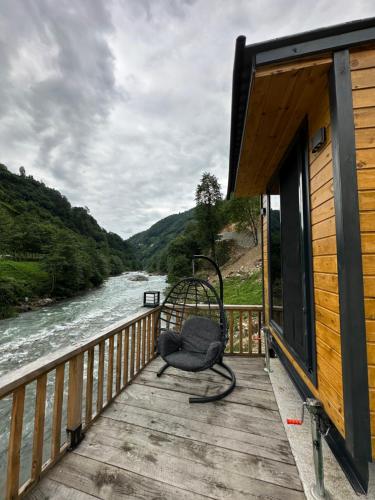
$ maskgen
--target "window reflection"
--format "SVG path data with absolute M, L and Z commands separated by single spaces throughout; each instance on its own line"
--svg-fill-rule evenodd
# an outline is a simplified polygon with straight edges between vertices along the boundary
M 271 298 L 271 317 L 281 328 L 283 325 L 283 312 L 282 283 L 282 271 L 281 248 L 281 224 L 280 201 L 280 192 L 279 185 L 275 185 L 270 196 L 270 212 L 269 216 L 270 220 L 270 276 Z

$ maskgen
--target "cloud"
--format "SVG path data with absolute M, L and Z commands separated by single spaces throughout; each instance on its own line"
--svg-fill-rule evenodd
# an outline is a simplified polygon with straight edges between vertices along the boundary
M 28 173 L 63 192 L 74 205 L 86 205 L 104 228 L 126 236 L 145 229 L 161 217 L 193 207 L 195 187 L 203 171 L 208 170 L 217 175 L 224 189 L 227 180 L 232 69 L 235 37 L 244 33 L 249 43 L 319 27 L 352 19 L 375 15 L 375 5 L 369 0 L 332 2 L 327 0 L 293 2 L 289 0 L 235 0 L 111 0 L 82 0 L 78 2 L 46 0 L 3 0 L 0 4 L 0 161 L 16 172 L 22 164 Z

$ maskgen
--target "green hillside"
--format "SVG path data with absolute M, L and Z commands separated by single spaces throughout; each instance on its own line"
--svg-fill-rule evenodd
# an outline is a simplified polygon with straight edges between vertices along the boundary
M 187 227 L 194 219 L 194 208 L 190 210 L 169 216 L 159 221 L 148 229 L 133 236 L 127 240 L 133 247 L 138 261 L 143 269 L 151 271 L 155 271 L 159 270 L 159 264 L 160 258 L 171 242 L 178 236 L 184 233 Z
M 80 291 L 100 285 L 108 276 L 118 274 L 126 270 L 134 269 L 137 265 L 131 245 L 116 234 L 104 230 L 90 214 L 88 208 L 72 207 L 68 200 L 58 191 L 48 187 L 23 172 L 19 175 L 11 173 L 5 166 L 0 164 L 0 317 L 9 314 L 9 308 L 23 301 L 25 297 L 36 298 L 46 295 L 59 298 L 68 297 Z

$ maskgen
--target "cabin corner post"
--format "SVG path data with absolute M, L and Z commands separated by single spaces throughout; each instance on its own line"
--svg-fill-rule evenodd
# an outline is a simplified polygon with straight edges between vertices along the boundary
M 367 360 L 362 261 L 356 166 L 356 152 L 349 50 L 345 49 L 333 53 L 333 63 L 330 75 L 330 108 L 332 128 L 334 200 L 336 216 L 336 229 L 341 338 L 345 431 L 346 446 L 362 479 L 363 486 L 367 489 L 368 479 L 368 463 L 371 459 Z

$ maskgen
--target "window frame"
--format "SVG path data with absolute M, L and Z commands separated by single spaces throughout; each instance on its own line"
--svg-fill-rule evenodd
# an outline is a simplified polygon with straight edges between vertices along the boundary
M 313 275 L 312 238 L 309 171 L 309 145 L 308 124 L 307 117 L 305 117 L 295 136 L 289 145 L 276 171 L 269 181 L 266 192 L 267 200 L 267 234 L 268 256 L 268 305 L 269 323 L 272 328 L 279 339 L 287 348 L 295 360 L 314 385 L 316 388 L 318 383 L 317 378 L 317 364 L 316 343 L 315 320 L 314 284 Z M 304 267 L 302 270 L 303 276 L 308 277 L 304 282 L 304 306 L 306 309 L 306 321 L 308 348 L 308 362 L 307 364 L 291 345 L 290 345 L 285 337 L 283 329 L 272 317 L 271 265 L 270 210 L 270 201 L 271 189 L 279 175 L 280 171 L 293 148 L 300 141 L 302 163 L 301 168 L 302 178 L 302 182 L 301 186 L 303 191 L 302 208 L 300 204 L 300 210 L 302 210 L 305 235 L 301 230 L 300 235 L 302 242 Z M 280 204 L 280 228 L 282 224 L 281 202 Z M 284 288 L 282 289 L 283 300 L 284 302 Z

